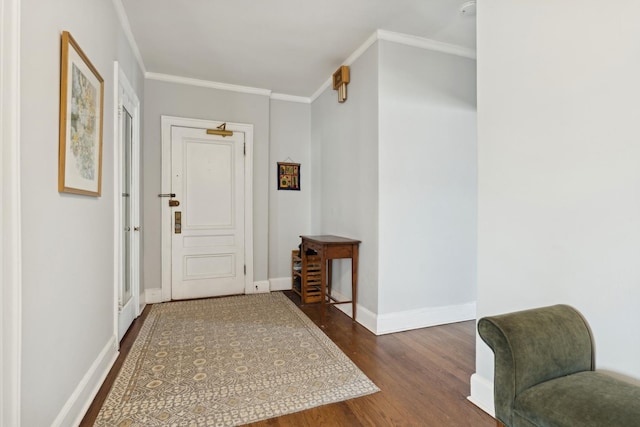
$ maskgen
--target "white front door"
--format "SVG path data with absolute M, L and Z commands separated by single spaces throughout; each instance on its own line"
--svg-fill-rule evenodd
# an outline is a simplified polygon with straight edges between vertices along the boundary
M 245 133 L 235 131 L 232 136 L 209 135 L 204 128 L 171 126 L 171 199 L 167 202 L 171 207 L 171 299 L 186 299 L 245 293 L 245 191 Z

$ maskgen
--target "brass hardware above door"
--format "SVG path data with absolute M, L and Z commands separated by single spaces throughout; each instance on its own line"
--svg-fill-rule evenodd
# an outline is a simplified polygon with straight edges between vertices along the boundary
M 219 126 L 215 129 L 207 129 L 206 132 L 209 135 L 216 135 L 225 137 L 228 136 L 233 136 L 233 131 L 230 131 L 226 130 L 226 122 Z

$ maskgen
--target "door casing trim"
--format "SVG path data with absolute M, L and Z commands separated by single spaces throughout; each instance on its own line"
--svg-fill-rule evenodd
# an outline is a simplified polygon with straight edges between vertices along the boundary
M 21 0 L 0 0 L 0 155 L 0 160 L 3 178 L 0 184 L 0 229 L 3 236 L 0 248 L 0 375 L 0 425 L 18 426 L 21 422 L 22 332 L 22 246 L 20 158 L 21 150 L 21 142 L 20 127 L 21 123 L 20 80 Z
M 245 210 L 244 224 L 245 232 L 244 249 L 246 272 L 244 279 L 245 293 L 250 293 L 254 290 L 253 279 L 253 182 L 252 178 L 253 172 L 253 124 L 248 124 L 226 122 L 226 130 L 245 133 L 245 156 L 244 175 L 245 183 L 244 194 Z M 222 121 L 205 120 L 162 115 L 161 120 L 161 142 L 162 146 L 161 159 L 161 193 L 169 193 L 171 189 L 171 130 L 172 126 L 206 129 L 213 129 L 221 125 Z M 172 300 L 171 281 L 171 210 L 165 199 L 161 199 L 166 203 L 161 203 L 161 272 L 162 302 Z

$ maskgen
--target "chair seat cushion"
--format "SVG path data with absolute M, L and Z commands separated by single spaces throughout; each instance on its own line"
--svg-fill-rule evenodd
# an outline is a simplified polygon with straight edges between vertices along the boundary
M 514 426 L 565 427 L 597 427 L 616 426 L 625 427 L 640 426 L 640 387 L 628 383 L 598 372 L 586 371 L 547 381 L 532 387 L 517 396 L 514 402 Z

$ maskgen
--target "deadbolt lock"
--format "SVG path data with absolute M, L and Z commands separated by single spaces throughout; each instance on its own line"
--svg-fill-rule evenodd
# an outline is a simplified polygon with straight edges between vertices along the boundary
M 169 201 L 169 206 L 172 207 L 176 207 L 180 205 L 180 202 L 177 200 L 172 200 L 174 199 L 170 200 Z

